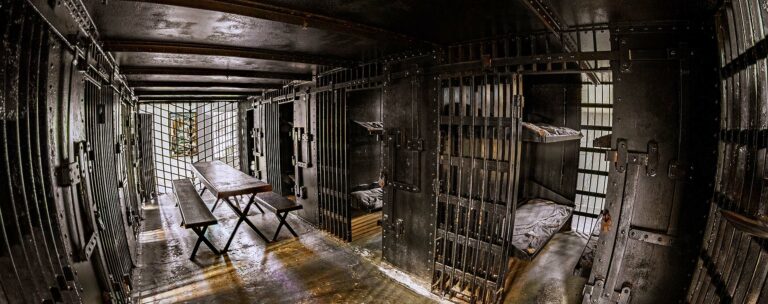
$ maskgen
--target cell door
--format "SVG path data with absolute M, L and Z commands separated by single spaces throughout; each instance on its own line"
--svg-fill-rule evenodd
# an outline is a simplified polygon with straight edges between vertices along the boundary
M 439 79 L 438 111 L 439 139 L 437 181 L 434 186 L 437 194 L 434 258 L 432 277 L 432 291 L 446 297 L 471 302 L 500 302 L 510 253 L 517 197 L 520 150 L 520 137 L 522 104 L 521 79 L 517 74 L 467 74 L 458 76 L 446 76 Z
M 385 130 L 383 138 L 383 159 L 382 172 L 386 182 L 382 221 L 383 234 L 382 245 L 383 259 L 406 272 L 426 280 L 430 278 L 430 269 L 434 216 L 434 203 L 432 193 L 432 183 L 435 171 L 434 153 L 436 146 L 436 132 L 434 124 L 436 117 L 428 78 L 413 72 L 410 77 L 394 79 L 383 87 L 383 123 Z M 408 66 L 407 69 L 419 70 L 417 66 Z
M 255 176 L 256 163 L 255 147 L 256 149 L 255 118 L 255 109 L 249 109 L 245 111 L 245 126 L 246 138 L 245 161 L 246 173 L 252 176 Z
M 316 94 L 311 94 L 306 92 L 299 95 L 295 95 L 293 103 L 294 115 L 293 127 L 291 137 L 294 144 L 293 149 L 294 153 L 293 158 L 293 163 L 295 167 L 295 187 L 294 191 L 297 202 L 305 207 L 299 211 L 299 216 L 314 224 L 319 224 L 317 205 L 318 206 L 317 152 L 317 146 L 315 143 L 315 135 L 318 127 L 315 123 L 318 109 L 315 99 Z M 274 145 L 279 149 L 279 142 Z M 279 115 L 279 109 L 276 110 Z
M 253 109 L 246 112 L 249 117 L 246 121 L 247 123 L 249 138 L 249 148 L 250 152 L 249 159 L 253 159 L 249 164 L 251 175 L 257 178 L 268 182 L 267 177 L 266 145 L 265 140 L 265 118 L 266 106 L 263 104 L 256 104 Z

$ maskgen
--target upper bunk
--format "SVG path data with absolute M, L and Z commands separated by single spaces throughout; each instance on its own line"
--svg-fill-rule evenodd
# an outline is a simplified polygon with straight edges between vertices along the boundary
M 581 139 L 582 135 L 579 131 L 565 127 L 559 127 L 547 124 L 523 122 L 522 124 L 523 128 L 523 133 L 522 140 L 526 142 L 545 143 L 551 143 L 568 141 Z

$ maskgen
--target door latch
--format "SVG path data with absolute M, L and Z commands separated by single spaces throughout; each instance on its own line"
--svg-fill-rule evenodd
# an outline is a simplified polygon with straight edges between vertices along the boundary
M 619 138 L 621 139 L 617 139 L 617 148 L 614 150 L 605 151 L 605 160 L 613 163 L 617 172 L 622 173 L 626 171 L 628 165 L 638 165 L 646 167 L 646 176 L 656 176 L 658 171 L 659 153 L 658 143 L 651 141 L 647 143 L 647 152 L 629 151 L 627 141 L 628 140 Z

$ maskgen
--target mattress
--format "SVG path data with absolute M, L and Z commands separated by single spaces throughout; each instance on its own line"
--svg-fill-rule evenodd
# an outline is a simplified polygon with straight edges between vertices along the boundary
M 558 127 L 550 125 L 544 124 L 535 124 L 526 122 L 522 122 L 523 126 L 533 131 L 542 137 L 559 136 L 575 135 L 579 135 L 580 132 L 569 128 L 563 127 Z
M 540 250 L 553 235 L 558 232 L 569 218 L 573 209 L 572 207 L 557 204 L 551 201 L 540 199 L 532 199 L 518 207 L 515 216 L 515 221 L 512 242 L 513 246 L 531 255 Z
M 360 190 L 351 192 L 350 196 L 351 198 L 351 207 L 362 210 L 374 210 L 382 208 L 383 204 L 383 200 L 384 192 L 382 188 L 378 187 L 375 187 L 370 189 Z

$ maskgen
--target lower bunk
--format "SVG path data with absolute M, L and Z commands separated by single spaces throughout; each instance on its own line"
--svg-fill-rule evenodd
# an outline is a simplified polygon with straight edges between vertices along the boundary
M 350 208 L 352 216 L 351 223 L 352 240 L 353 242 L 358 240 L 376 236 L 381 234 L 381 223 L 384 192 L 377 181 L 369 184 L 364 184 L 352 187 L 350 194 Z

